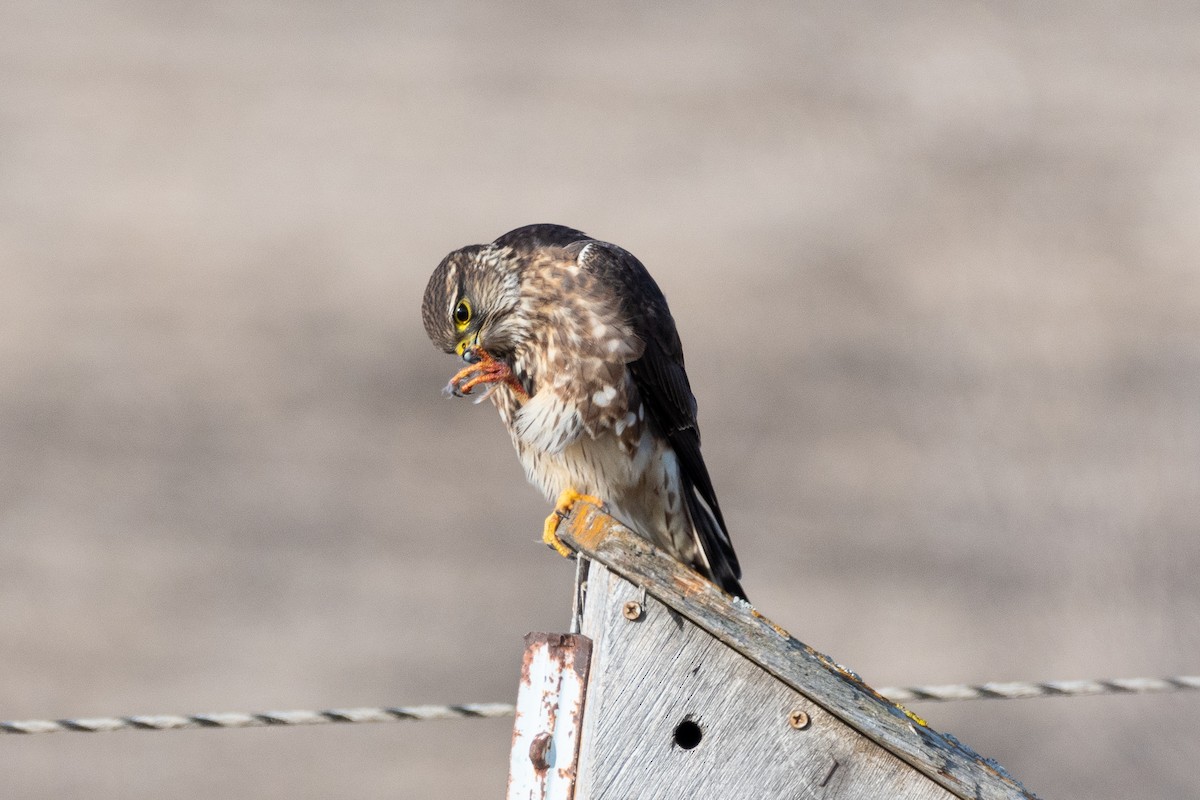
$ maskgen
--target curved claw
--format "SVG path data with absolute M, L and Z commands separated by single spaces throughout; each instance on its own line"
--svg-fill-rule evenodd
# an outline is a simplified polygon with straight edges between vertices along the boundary
M 558 526 L 571 512 L 575 504 L 581 501 L 590 503 L 603 509 L 603 501 L 595 496 L 581 494 L 573 488 L 568 488 L 559 495 L 554 510 L 545 520 L 543 534 L 543 541 L 564 557 L 568 558 L 572 556 L 573 552 L 557 535 Z

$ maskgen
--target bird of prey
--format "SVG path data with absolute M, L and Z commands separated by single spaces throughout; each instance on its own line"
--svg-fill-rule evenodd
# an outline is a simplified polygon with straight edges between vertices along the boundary
M 424 294 L 422 313 L 425 329 L 436 347 L 459 356 L 468 365 L 453 376 L 446 390 L 455 395 L 491 399 L 509 432 L 529 480 L 557 505 L 546 521 L 543 540 L 565 556 L 571 554 L 554 531 L 578 499 L 604 506 L 611 515 L 737 597 L 746 597 L 738 581 L 742 574 L 700 449 L 695 400 L 686 374 L 681 343 L 664 295 L 641 262 L 626 250 L 562 225 L 538 224 L 512 230 L 490 244 L 466 246 L 447 255 L 433 272 Z

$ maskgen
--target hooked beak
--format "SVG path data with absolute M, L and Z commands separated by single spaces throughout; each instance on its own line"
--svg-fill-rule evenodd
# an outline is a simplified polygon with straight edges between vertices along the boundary
M 482 358 L 478 353 L 479 340 L 478 333 L 473 336 L 465 338 L 458 342 L 455 351 L 466 363 L 476 363 Z

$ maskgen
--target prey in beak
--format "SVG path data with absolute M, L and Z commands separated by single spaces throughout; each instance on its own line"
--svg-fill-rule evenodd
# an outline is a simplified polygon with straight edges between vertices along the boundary
M 501 385 L 508 385 L 523 403 L 528 400 L 528 395 L 509 365 L 505 361 L 495 358 L 475 342 L 465 341 L 459 345 L 462 359 L 468 364 L 453 376 L 443 390 L 445 396 L 468 397 L 476 386 L 486 385 L 487 389 L 473 399 L 475 403 L 481 402 L 491 395 Z

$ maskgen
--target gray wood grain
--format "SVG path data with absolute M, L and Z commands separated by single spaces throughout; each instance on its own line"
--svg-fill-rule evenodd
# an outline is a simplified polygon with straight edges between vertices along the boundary
M 595 657 L 585 711 L 576 799 L 581 800 L 772 798 L 854 798 L 858 800 L 951 800 L 954 795 L 846 725 L 758 666 L 650 596 L 641 602 L 643 616 L 632 622 L 621 613 L 624 602 L 639 599 L 641 590 L 598 564 L 592 563 L 583 626 L 595 643 Z M 682 722 L 699 726 L 700 742 L 688 750 L 676 743 L 675 730 Z M 809 715 L 802 728 L 792 727 L 788 716 L 797 710 Z
M 596 649 L 584 723 L 584 754 L 592 744 L 609 748 L 587 757 L 580 769 L 581 798 L 737 796 L 698 794 L 715 779 L 728 790 L 753 775 L 776 781 L 775 765 L 786 763 L 795 783 L 777 783 L 783 794 L 745 794 L 757 797 L 942 797 L 925 778 L 910 785 L 901 775 L 925 776 L 956 796 L 981 800 L 1006 800 L 1035 797 L 1000 767 L 879 696 L 851 672 L 791 636 L 743 602 L 738 601 L 592 506 L 581 503 L 559 531 L 562 540 L 594 560 L 584 610 L 583 633 L 594 639 Z M 703 769 L 703 786 L 688 784 L 689 793 L 647 794 L 633 790 L 632 775 L 645 780 L 651 764 L 686 782 L 685 755 L 698 767 L 697 751 L 671 749 L 671 734 L 687 701 L 704 701 L 702 715 L 717 743 L 710 752 L 729 763 L 728 770 Z M 822 733 L 837 732 L 821 745 L 830 758 L 846 757 L 819 793 L 813 787 L 813 776 L 824 762 L 805 751 L 784 751 L 776 735 Z M 808 730 L 781 729 L 776 733 L 770 723 L 788 703 L 800 705 L 814 721 Z M 645 590 L 647 616 L 632 624 L 620 614 L 621 602 Z M 838 774 L 854 791 L 839 794 Z M 721 777 L 731 771 L 739 777 L 728 784 Z M 624 787 L 627 793 L 609 793 L 609 785 Z M 896 769 L 903 762 L 913 770 Z

